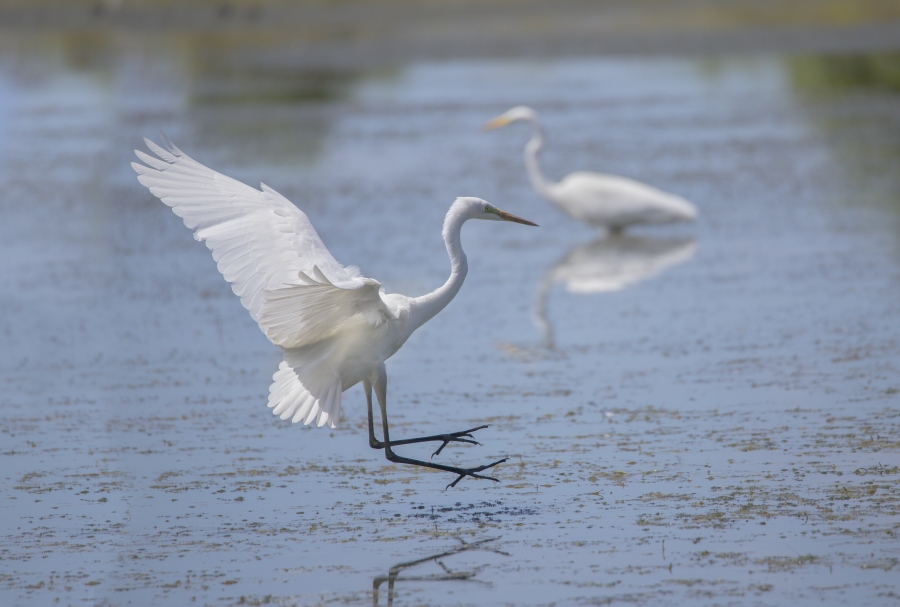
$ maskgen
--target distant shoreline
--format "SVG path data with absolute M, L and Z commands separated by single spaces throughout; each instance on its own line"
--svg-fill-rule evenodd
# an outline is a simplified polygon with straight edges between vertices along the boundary
M 801 1 L 763 4 L 746 0 L 726 3 L 698 2 L 586 2 L 582 0 L 547 2 L 501 0 L 409 1 L 397 0 L 293 3 L 232 1 L 198 2 L 186 7 L 170 1 L 100 0 L 92 2 L 6 2 L 0 9 L 0 31 L 6 39 L 35 34 L 65 34 L 146 36 L 177 35 L 205 38 L 216 48 L 240 47 L 271 56 L 266 59 L 297 65 L 334 68 L 372 68 L 419 60 L 442 60 L 481 58 L 543 58 L 608 55 L 714 55 L 767 52 L 792 53 L 861 53 L 900 50 L 900 5 L 869 0 L 832 2 Z

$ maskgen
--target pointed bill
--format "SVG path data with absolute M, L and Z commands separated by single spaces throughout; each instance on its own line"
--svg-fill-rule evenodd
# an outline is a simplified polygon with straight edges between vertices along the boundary
M 509 119 L 505 113 L 483 124 L 481 128 L 482 130 L 487 131 L 492 130 L 503 127 L 511 123 L 510 117 Z
M 540 227 L 535 223 L 530 221 L 519 217 L 507 212 L 498 209 L 491 211 L 501 219 L 507 221 L 518 223 L 531 226 Z

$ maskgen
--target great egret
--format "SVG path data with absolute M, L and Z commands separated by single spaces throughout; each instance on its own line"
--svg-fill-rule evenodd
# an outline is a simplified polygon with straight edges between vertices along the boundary
M 543 131 L 535 111 L 527 106 L 517 106 L 484 124 L 482 128 L 488 130 L 499 128 L 517 121 L 525 121 L 531 125 L 532 135 L 524 150 L 525 164 L 533 187 L 542 196 L 559 207 L 573 218 L 599 228 L 604 227 L 613 232 L 619 232 L 627 226 L 638 224 L 660 224 L 681 221 L 693 221 L 697 215 L 697 208 L 686 200 L 632 179 L 619 176 L 582 171 L 572 173 L 555 183 L 545 178 L 538 165 L 538 155 L 544 144 Z
M 284 357 L 270 387 L 268 406 L 282 419 L 335 427 L 340 415 L 342 392 L 361 382 L 366 396 L 370 447 L 384 450 L 387 460 L 451 472 L 459 475 L 448 487 L 453 487 L 464 477 L 498 480 L 478 473 L 502 463 L 505 459 L 474 468 L 462 468 L 405 458 L 394 453 L 392 446 L 424 442 L 442 442 L 432 458 L 451 442 L 478 444 L 471 435 L 487 425 L 452 433 L 401 440 L 390 440 L 386 407 L 387 379 L 384 362 L 399 350 L 414 331 L 441 311 L 456 296 L 468 272 L 467 259 L 460 242 L 461 226 L 469 219 L 498 220 L 537 225 L 501 210 L 478 198 L 460 197 L 450 207 L 443 224 L 443 236 L 451 263 L 451 275 L 444 285 L 420 298 L 384 293 L 379 282 L 362 276 L 357 267 L 344 267 L 329 253 L 305 214 L 273 189 L 261 183 L 261 191 L 214 171 L 192 159 L 163 137 L 166 150 L 145 138 L 146 145 L 157 157 L 135 150 L 143 164 L 131 163 L 141 183 L 173 210 L 194 233 L 195 239 L 206 242 L 220 271 L 268 338 L 282 349 Z M 384 441 L 375 439 L 372 396 L 373 387 L 380 407 Z

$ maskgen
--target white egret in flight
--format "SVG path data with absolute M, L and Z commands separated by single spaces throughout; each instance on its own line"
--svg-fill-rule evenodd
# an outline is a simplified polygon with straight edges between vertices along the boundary
M 454 486 L 464 477 L 498 480 L 478 474 L 506 460 L 472 468 L 461 468 L 406 458 L 394 453 L 393 446 L 431 441 L 442 443 L 432 456 L 438 455 L 449 442 L 477 443 L 471 433 L 486 426 L 445 434 L 402 440 L 390 440 L 387 413 L 387 378 L 384 363 L 404 344 L 411 334 L 450 303 L 463 284 L 469 266 L 459 238 L 462 225 L 469 219 L 498 220 L 537 225 L 499 209 L 478 198 L 460 197 L 451 205 L 443 224 L 443 236 L 451 263 L 451 274 L 446 283 L 431 293 L 418 297 L 384 293 L 378 281 L 362 276 L 358 268 L 341 266 L 326 248 L 305 213 L 263 183 L 260 191 L 212 170 L 193 160 L 163 137 L 167 150 L 146 139 L 146 144 L 157 157 L 135 150 L 142 163 L 132 163 L 140 182 L 170 207 L 211 251 L 219 269 L 267 337 L 283 351 L 284 359 L 274 376 L 267 405 L 282 419 L 335 427 L 340 417 L 342 393 L 362 381 L 367 402 L 370 447 L 383 450 L 388 461 L 428 467 L 460 475 L 448 487 Z M 384 441 L 375 439 L 372 396 L 373 388 L 380 407 Z
M 484 131 L 502 127 L 517 121 L 525 121 L 531 125 L 532 135 L 524 150 L 525 164 L 533 187 L 541 195 L 575 219 L 599 228 L 604 227 L 613 232 L 619 232 L 627 226 L 638 224 L 658 224 L 694 220 L 697 215 L 697 208 L 685 199 L 629 178 L 613 175 L 582 171 L 571 173 L 558 182 L 547 181 L 538 164 L 538 155 L 544 144 L 544 135 L 535 110 L 525 106 L 517 106 L 483 125 Z

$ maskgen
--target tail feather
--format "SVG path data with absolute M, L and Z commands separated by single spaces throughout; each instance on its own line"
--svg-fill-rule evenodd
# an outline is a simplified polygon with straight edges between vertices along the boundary
M 282 400 L 282 410 L 279 415 L 280 419 L 287 420 L 292 418 L 296 409 L 303 400 L 305 396 L 309 396 L 303 390 L 302 386 L 295 386 L 286 393 Z M 272 414 L 277 414 L 274 410 Z
M 321 427 L 330 421 L 332 406 L 333 408 L 334 394 L 336 387 L 332 384 L 327 390 L 323 398 L 319 402 L 321 411 L 320 412 L 317 421 L 317 427 Z M 331 421 L 330 426 L 335 427 L 334 421 Z
M 298 408 L 292 419 L 292 423 L 296 423 L 304 419 L 315 404 L 315 398 L 311 395 L 307 395 Z
M 293 424 L 302 421 L 306 426 L 317 419 L 317 428 L 327 424 L 332 428 L 336 427 L 340 416 L 342 385 L 339 377 L 334 377 L 321 381 L 302 381 L 300 373 L 283 360 L 273 376 L 273 382 L 269 391 L 268 407 L 273 409 L 273 414 L 278 416 L 283 420 L 291 420 Z

